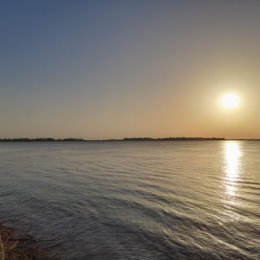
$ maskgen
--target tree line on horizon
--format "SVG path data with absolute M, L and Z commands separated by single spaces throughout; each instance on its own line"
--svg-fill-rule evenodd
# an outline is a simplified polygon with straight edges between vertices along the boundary
M 203 137 L 172 137 L 160 138 L 140 137 L 135 137 L 131 138 L 127 137 L 128 138 L 118 139 L 110 139 L 94 140 L 90 140 L 79 138 L 66 138 L 62 139 L 48 138 L 4 138 L 0 139 L 0 142 L 78 142 L 97 141 L 194 141 L 215 140 L 225 140 L 225 138 L 209 137 L 211 138 Z

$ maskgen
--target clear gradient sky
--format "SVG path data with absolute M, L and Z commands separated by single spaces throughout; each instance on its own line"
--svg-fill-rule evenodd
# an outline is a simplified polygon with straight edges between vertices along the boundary
M 260 0 L 156 0 L 109 1 L 23 0 L 2 0 L 0 4 L 0 138 L 15 137 L 76 137 L 90 139 L 117 138 L 140 136 L 160 137 L 175 136 L 193 136 L 237 138 L 260 138 Z M 241 97 L 241 105 L 232 111 L 224 110 L 219 104 L 219 97 L 230 91 L 235 91 Z

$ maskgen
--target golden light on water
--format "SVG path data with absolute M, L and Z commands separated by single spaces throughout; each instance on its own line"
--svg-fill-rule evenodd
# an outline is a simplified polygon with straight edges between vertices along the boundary
M 239 142 L 231 141 L 225 143 L 225 148 L 224 146 L 225 152 L 224 166 L 225 176 L 225 182 L 226 194 L 229 196 L 235 196 L 237 192 L 237 182 L 241 173 L 241 160 L 242 154 Z

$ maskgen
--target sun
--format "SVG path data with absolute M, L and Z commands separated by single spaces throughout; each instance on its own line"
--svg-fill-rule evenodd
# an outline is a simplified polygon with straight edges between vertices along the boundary
M 240 101 L 240 97 L 238 95 L 233 93 L 228 93 L 230 94 L 226 94 L 222 96 L 221 100 L 221 104 L 224 109 L 233 109 L 239 106 Z

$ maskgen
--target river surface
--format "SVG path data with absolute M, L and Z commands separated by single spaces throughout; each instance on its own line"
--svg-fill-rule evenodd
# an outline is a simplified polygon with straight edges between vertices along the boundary
M 260 260 L 260 141 L 180 141 L 178 142 L 124 142 L 56 143 L 0 143 L 0 222 L 5 220 L 18 228 L 34 232 L 39 239 L 49 246 L 49 250 L 57 253 L 63 260 L 81 260 L 96 259 L 100 260 L 137 259 L 144 260 L 185 259 L 212 260 L 216 259 L 233 260 L 245 259 L 252 260 Z

